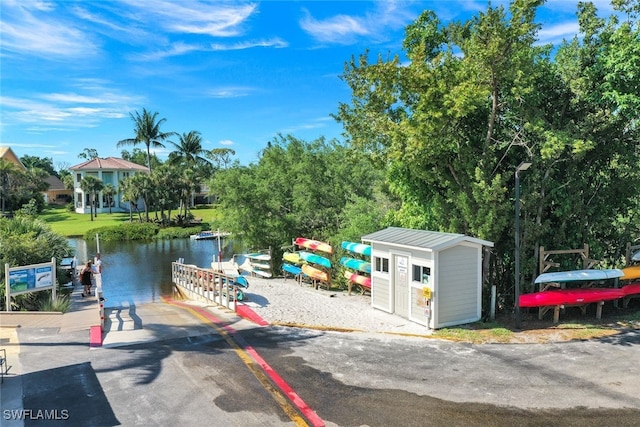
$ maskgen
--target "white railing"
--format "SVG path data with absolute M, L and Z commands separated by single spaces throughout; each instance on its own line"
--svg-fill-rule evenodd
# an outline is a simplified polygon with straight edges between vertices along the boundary
M 172 262 L 172 283 L 179 288 L 194 296 L 199 297 L 209 302 L 231 309 L 235 312 L 237 307 L 237 286 L 233 277 L 216 271 L 178 262 Z M 232 298 L 228 298 L 229 294 Z

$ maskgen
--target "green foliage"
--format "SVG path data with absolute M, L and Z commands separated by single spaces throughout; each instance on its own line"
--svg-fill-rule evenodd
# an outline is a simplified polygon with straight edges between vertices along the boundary
M 108 226 L 89 230 L 84 234 L 83 239 L 90 241 L 95 240 L 96 233 L 100 236 L 100 241 L 115 241 L 138 240 L 153 239 L 158 233 L 159 228 L 158 225 L 151 223 L 124 223 L 117 226 Z
M 335 141 L 328 142 L 321 138 L 312 142 L 306 142 L 290 136 L 279 136 L 263 151 L 257 164 L 242 166 L 237 165 L 218 172 L 209 187 L 219 196 L 220 228 L 241 236 L 242 240 L 251 247 L 262 248 L 272 247 L 277 252 L 281 246 L 290 245 L 293 238 L 302 236 L 327 240 L 337 235 L 342 227 L 348 228 L 354 226 L 344 215 L 345 208 L 359 199 L 373 199 L 373 187 L 379 176 L 365 159 Z
M 47 295 L 47 299 L 41 299 L 39 302 L 39 306 L 37 311 L 52 312 L 60 312 L 64 313 L 68 311 L 71 305 L 71 298 L 67 295 L 57 295 L 56 299 L 52 299 L 52 295 Z
M 63 237 L 55 233 L 42 221 L 29 218 L 18 218 L 12 219 L 0 218 L 0 265 L 8 264 L 12 267 L 50 262 L 52 257 L 59 260 L 68 255 L 71 249 L 67 240 Z M 20 309 L 33 307 L 38 296 L 44 292 L 17 295 L 13 300 L 16 309 Z M 0 300 L 0 310 L 5 310 L 5 299 Z M 0 281 L 5 282 L 4 269 L 0 273 Z
M 617 6 L 629 15 L 625 21 L 599 19 L 592 3 L 581 3 L 578 8 L 582 36 L 560 46 L 554 61 L 547 46 L 534 46 L 539 25 L 535 23 L 535 12 L 541 1 L 517 0 L 510 3 L 509 10 L 491 6 L 466 21 L 443 26 L 433 12 L 426 11 L 408 28 L 404 46 L 409 63 L 403 63 L 397 58 L 370 60 L 366 52 L 346 64 L 343 78 L 352 90 L 351 104 L 340 104 L 337 118 L 344 126 L 349 144 L 372 159 L 385 173 L 391 191 L 402 203 L 388 221 L 406 227 L 465 233 L 495 242 L 495 256 L 490 267 L 491 280 L 499 286 L 499 299 L 510 292 L 513 285 L 514 169 L 522 160 L 533 160 L 534 166 L 521 176 L 521 206 L 523 273 L 530 278 L 536 275 L 538 246 L 556 249 L 580 248 L 588 242 L 596 258 L 618 260 L 624 244 L 640 236 L 640 195 L 635 183 L 640 182 L 639 117 L 640 111 L 640 33 L 637 3 L 620 0 Z
M 164 228 L 160 229 L 155 237 L 157 239 L 189 238 L 192 235 L 200 232 L 208 228 L 206 224 L 202 226 L 190 227 L 172 227 Z

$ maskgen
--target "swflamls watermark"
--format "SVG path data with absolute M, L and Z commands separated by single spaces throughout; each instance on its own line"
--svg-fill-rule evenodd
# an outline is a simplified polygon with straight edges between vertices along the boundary
M 66 409 L 52 409 L 48 410 L 36 409 L 16 409 L 12 410 L 6 409 L 3 412 L 3 419 L 6 420 L 69 420 L 69 411 Z

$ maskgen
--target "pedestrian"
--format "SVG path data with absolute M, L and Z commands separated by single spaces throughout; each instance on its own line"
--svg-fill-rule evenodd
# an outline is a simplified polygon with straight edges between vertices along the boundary
M 93 270 L 92 269 L 92 261 L 88 260 L 83 268 L 80 273 L 80 281 L 84 288 L 82 295 L 82 297 L 89 296 L 91 295 L 92 279 Z
M 94 260 L 94 264 L 93 268 L 95 273 L 97 273 L 101 274 L 102 270 L 102 264 L 101 257 L 100 253 L 97 253 L 95 258 Z

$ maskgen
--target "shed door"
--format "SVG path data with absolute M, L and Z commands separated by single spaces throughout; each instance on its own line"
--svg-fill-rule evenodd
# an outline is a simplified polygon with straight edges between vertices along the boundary
M 408 319 L 409 309 L 409 280 L 408 261 L 408 257 L 405 256 L 395 255 L 394 272 L 394 312 L 398 315 Z

